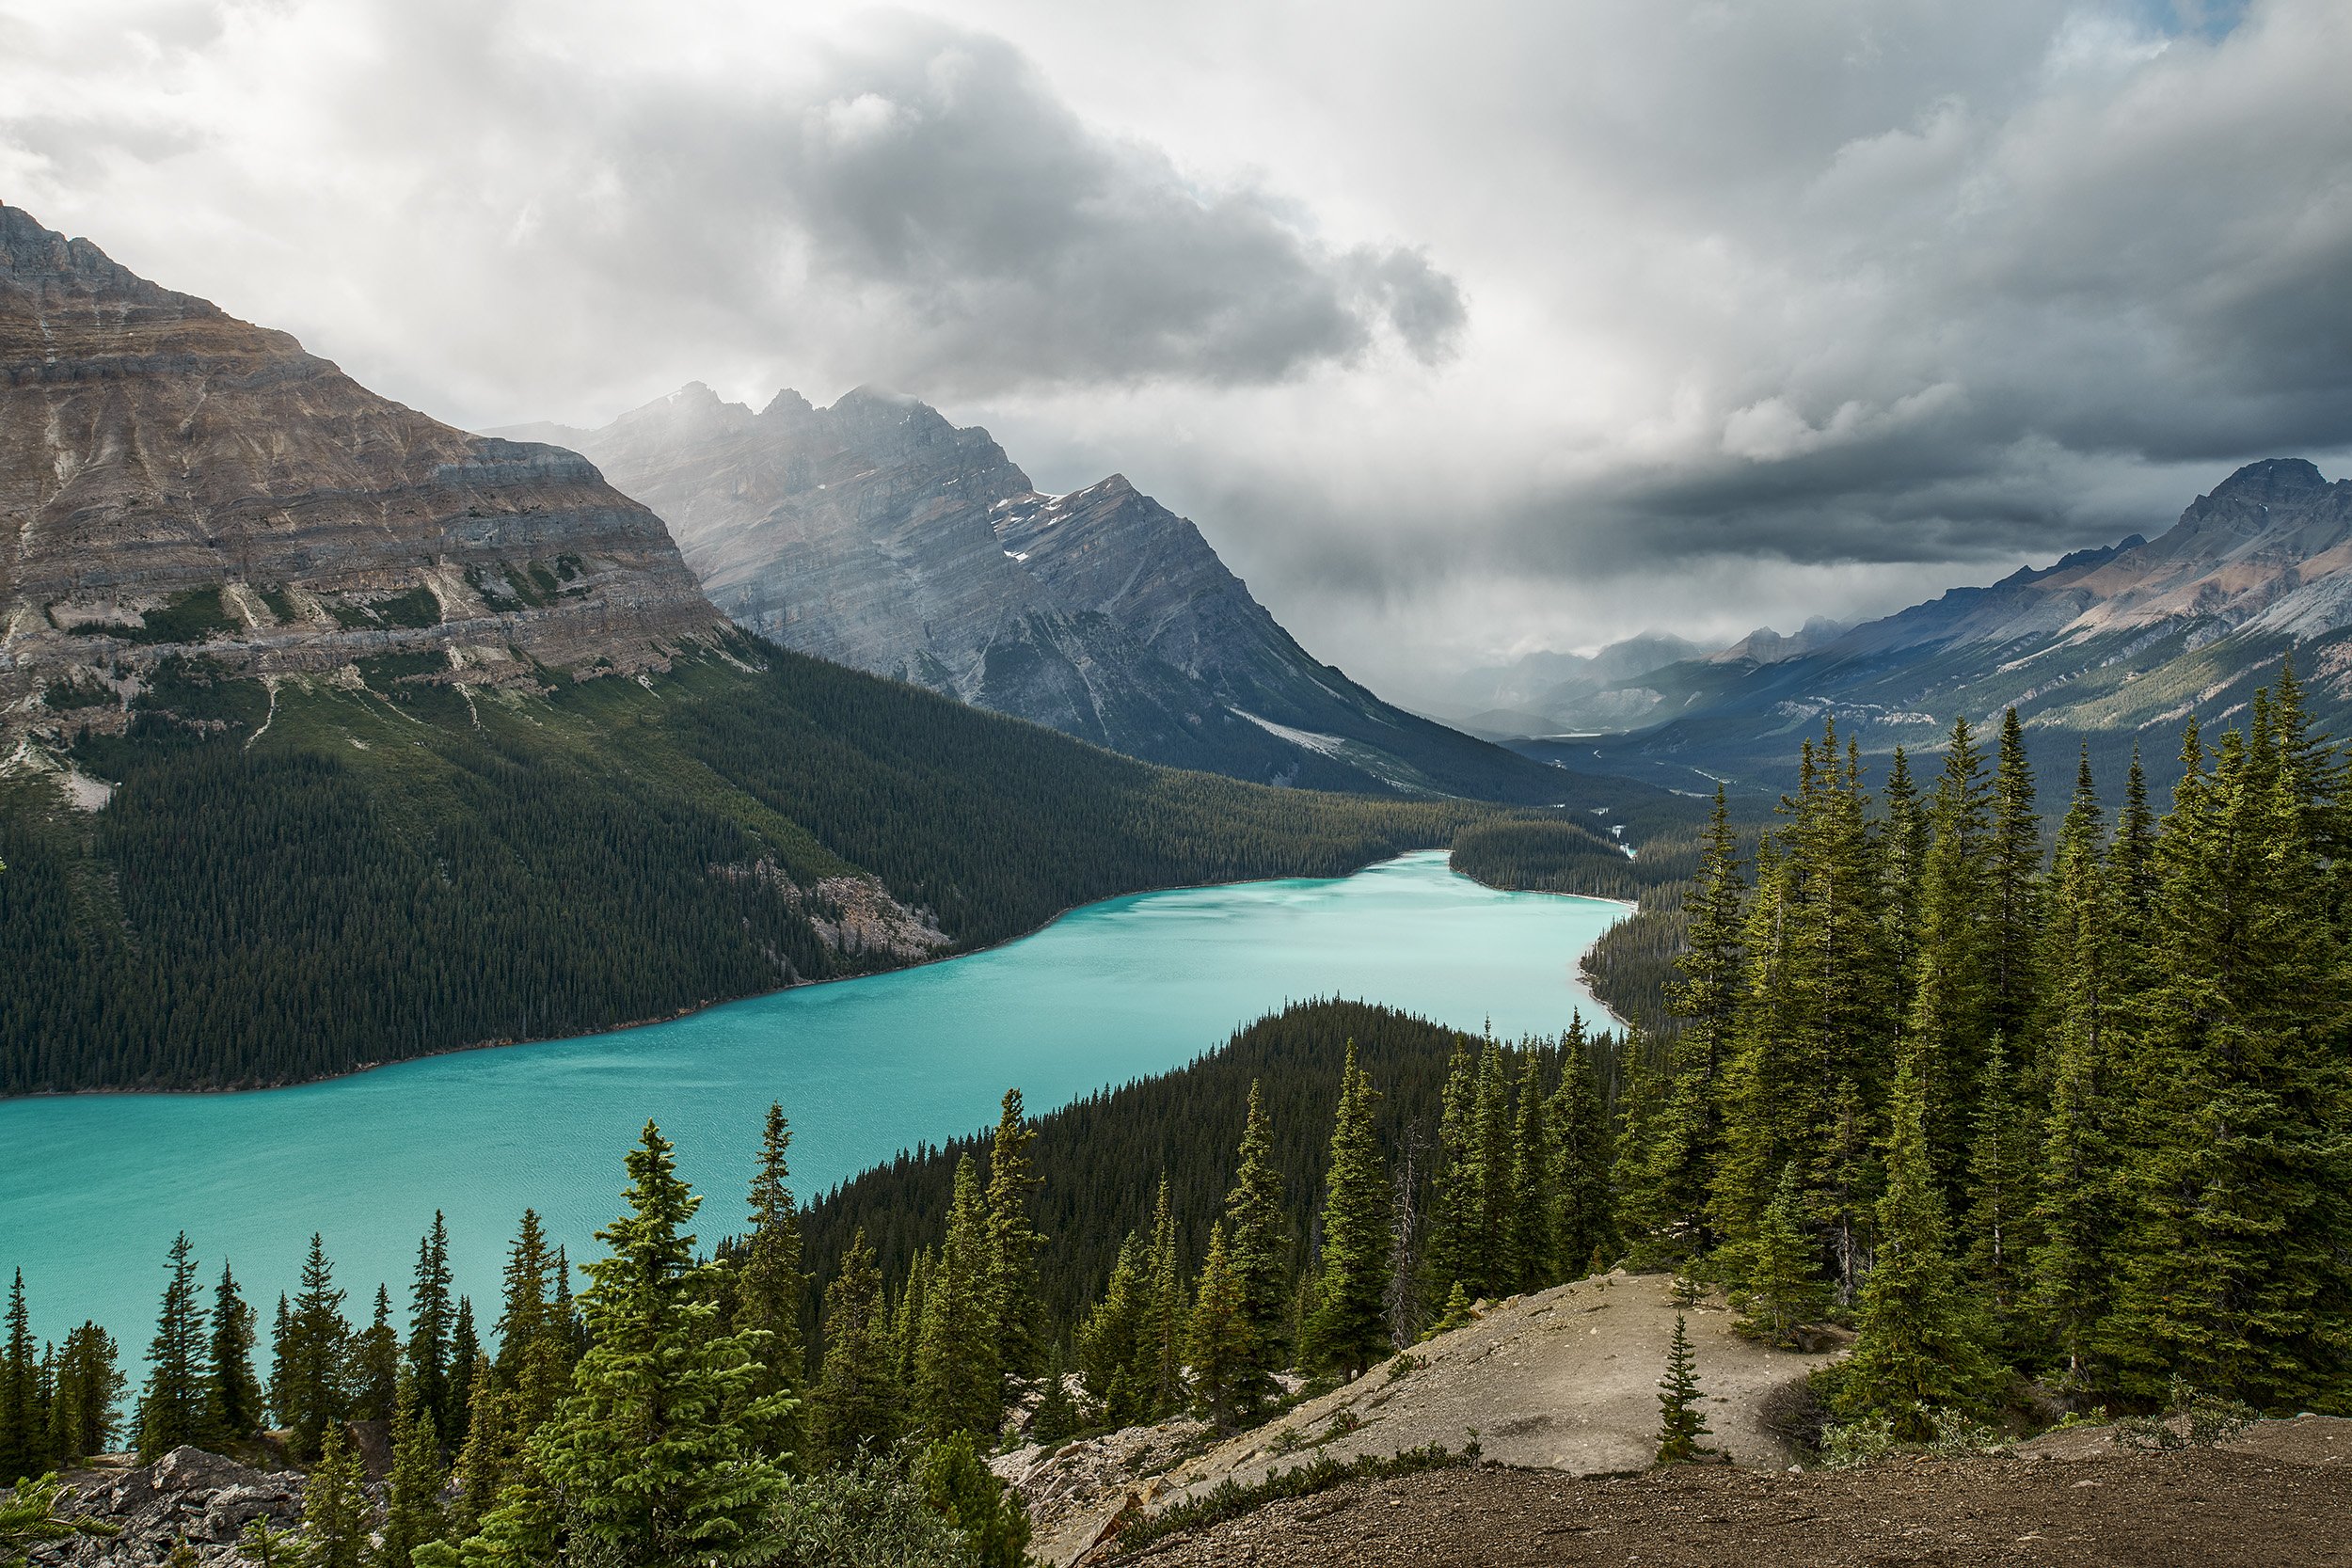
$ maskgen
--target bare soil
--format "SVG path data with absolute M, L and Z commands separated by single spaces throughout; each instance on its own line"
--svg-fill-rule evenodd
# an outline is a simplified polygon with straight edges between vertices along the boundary
M 2120 1451 L 2104 1443 L 2051 1446 L 2011 1457 L 1896 1460 L 1854 1470 L 1776 1473 L 1723 1465 L 1688 1465 L 1616 1479 L 1490 1465 L 1350 1486 L 1263 1510 L 1188 1537 L 1172 1538 L 1129 1560 L 1162 1568 L 1549 1568 L 1633 1563 L 1643 1568 L 1845 1568 L 1977 1564 L 2019 1568 L 2281 1568 L 2352 1563 L 2352 1422 L 2311 1417 L 2265 1423 L 2226 1446 L 2152 1453 Z

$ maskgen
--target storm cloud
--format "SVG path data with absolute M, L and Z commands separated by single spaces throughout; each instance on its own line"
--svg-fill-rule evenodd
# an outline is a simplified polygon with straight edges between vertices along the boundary
M 750 5 L 110 0 L 67 8 L 0 0 L 0 194 L 151 275 L 294 332 L 375 386 L 460 423 L 594 422 L 691 378 L 755 400 L 787 383 L 822 401 L 861 381 L 897 386 L 992 428 L 1044 486 L 1066 489 L 1116 469 L 1190 515 L 1311 649 L 1408 698 L 1419 673 L 1542 646 L 1586 647 L 1650 626 L 1726 640 L 1757 624 L 1868 613 L 2169 521 L 2243 460 L 2298 453 L 2343 472 L 2352 437 L 2352 9 L 2334 0 L 2190 5 L 2151 0 L 1542 0 L 1124 8 L 973 0 L 947 15 Z

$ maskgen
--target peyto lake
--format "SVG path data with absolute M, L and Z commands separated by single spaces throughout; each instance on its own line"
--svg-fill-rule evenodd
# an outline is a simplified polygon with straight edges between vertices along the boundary
M 312 1085 L 238 1094 L 79 1096 L 0 1101 L 0 1265 L 22 1265 L 39 1334 L 53 1338 L 87 1316 L 110 1327 L 133 1359 L 144 1351 L 173 1232 L 186 1228 L 210 1285 L 227 1257 L 267 1323 L 277 1293 L 292 1290 L 308 1235 L 322 1232 L 358 1319 L 383 1280 L 403 1312 L 417 1241 L 437 1208 L 447 1212 L 458 1286 L 493 1318 L 501 1254 L 523 1207 L 536 1207 L 577 1262 L 596 1254 L 592 1233 L 618 1211 L 622 1153 L 650 1116 L 678 1147 L 683 1173 L 707 1196 L 697 1229 L 706 1242 L 737 1227 L 764 1107 L 780 1100 L 794 1125 L 793 1183 L 804 1197 L 917 1141 L 936 1142 L 993 1121 L 1003 1089 L 1018 1085 L 1038 1113 L 1100 1087 L 1180 1066 L 1285 1001 L 1332 995 L 1380 1002 L 1474 1030 L 1490 1019 L 1499 1035 L 1558 1031 L 1575 1009 L 1601 1013 L 1577 977 L 1577 958 L 1624 910 L 1606 901 L 1492 891 L 1449 871 L 1441 851 L 1405 856 L 1340 879 L 1271 881 L 1129 895 L 1079 909 L 1041 931 L 994 949 L 897 974 L 788 990 L 616 1034 L 432 1057 Z

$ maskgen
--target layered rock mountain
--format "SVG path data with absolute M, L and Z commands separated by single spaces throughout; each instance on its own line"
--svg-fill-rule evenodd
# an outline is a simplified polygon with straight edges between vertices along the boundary
M 676 647 L 723 626 L 657 516 L 612 487 L 575 452 L 467 434 L 371 392 L 294 340 L 135 276 L 86 239 L 66 239 L 13 207 L 0 207 L 0 698 L 19 726 L 70 709 L 76 723 L 105 722 L 104 703 L 135 694 L 166 660 L 196 657 L 234 674 L 332 674 L 365 657 L 421 655 L 428 677 L 461 683 L 537 683 L 552 674 L 662 669 Z
M 2189 505 L 2168 531 L 2075 553 L 1980 588 L 1965 588 L 1833 635 L 1790 657 L 1775 647 L 1769 660 L 1738 650 L 1646 673 L 1635 684 L 1659 695 L 1649 726 L 1577 756 L 1674 784 L 1694 772 L 1771 772 L 1827 717 L 1870 750 L 1933 744 L 1956 715 L 1988 722 L 2012 705 L 2046 752 L 2086 743 L 2113 761 L 2140 741 L 2150 756 L 2166 755 L 2185 721 L 2230 721 L 2293 650 L 2317 716 L 2340 734 L 2352 715 L 2352 480 L 2328 481 L 2311 461 L 2279 457 L 2245 466 Z
M 1066 496 L 1041 494 L 984 429 L 958 427 L 921 402 L 861 388 L 822 409 L 787 389 L 757 413 L 696 383 L 593 430 L 540 424 L 498 433 L 574 449 L 667 521 L 707 594 L 739 624 L 796 650 L 925 686 L 979 706 L 1032 720 L 1135 756 L 1264 782 L 1549 801 L 1561 784 L 1514 753 L 1394 707 L 1304 651 L 1227 568 L 1195 526 L 1115 475 Z

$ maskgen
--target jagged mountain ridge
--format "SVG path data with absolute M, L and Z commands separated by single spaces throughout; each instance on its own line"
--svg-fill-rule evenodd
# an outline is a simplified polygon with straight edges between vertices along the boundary
M 129 697 L 164 660 L 195 653 L 234 674 L 331 673 L 364 657 L 430 655 L 445 664 L 437 677 L 467 684 L 537 683 L 542 671 L 660 670 L 682 641 L 712 636 L 722 626 L 658 519 L 569 451 L 466 434 L 370 392 L 293 339 L 141 278 L 86 239 L 67 240 L 16 208 L 0 206 L 0 696 L 16 723 L 42 723 L 44 692 L 72 694 L 75 723 L 108 721 L 100 696 Z
M 2048 567 L 2023 569 L 1987 587 L 1961 589 L 1845 631 L 1790 658 L 1692 660 L 1645 673 L 1638 684 L 1661 694 L 1657 723 L 1577 754 L 1581 760 L 1685 787 L 1692 773 L 1759 777 L 1785 764 L 1800 735 L 1816 733 L 1826 716 L 1870 752 L 1933 745 L 1956 715 L 1988 721 L 2012 705 L 2046 751 L 2085 742 L 2112 761 L 2144 738 L 2149 756 L 2169 755 L 2177 728 L 2188 719 L 2228 721 L 2294 649 L 2318 718 L 2340 731 L 2352 713 L 2352 480 L 2328 481 L 2309 460 L 2279 457 L 2247 465 L 2189 505 L 2168 531 L 2070 554 Z
M 592 431 L 540 423 L 497 433 L 568 445 L 667 520 L 705 590 L 738 624 L 803 652 L 923 685 L 977 705 L 1032 720 L 1141 758 L 1266 782 L 1549 801 L 1560 784 L 1506 751 L 1401 711 L 1306 653 L 1232 575 L 1194 526 L 1115 475 L 1066 496 L 1041 494 L 984 429 L 957 427 L 921 402 L 861 388 L 821 410 L 788 389 L 756 413 L 695 383 Z

